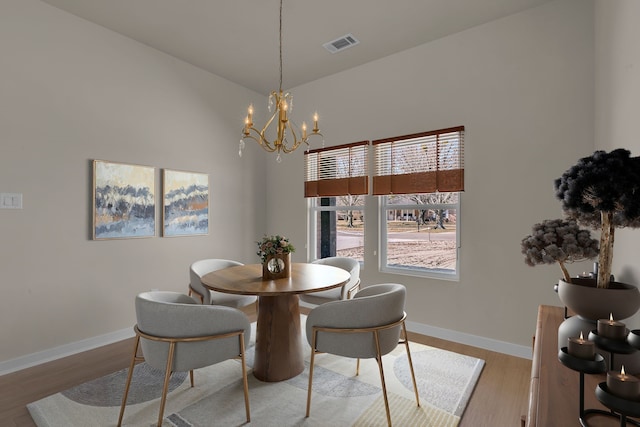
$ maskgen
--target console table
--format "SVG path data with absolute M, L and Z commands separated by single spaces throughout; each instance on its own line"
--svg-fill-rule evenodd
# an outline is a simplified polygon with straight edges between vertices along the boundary
M 527 427 L 562 427 L 581 426 L 578 420 L 579 414 L 579 373 L 564 366 L 558 359 L 558 341 L 557 333 L 558 327 L 564 319 L 564 307 L 540 305 L 538 312 L 537 324 L 534 342 L 530 390 L 529 407 L 525 422 Z M 609 410 L 596 399 L 595 390 L 598 383 L 606 380 L 606 375 L 585 375 L 585 408 Z M 603 416 L 595 415 L 588 418 L 589 427 L 620 426 L 620 421 Z

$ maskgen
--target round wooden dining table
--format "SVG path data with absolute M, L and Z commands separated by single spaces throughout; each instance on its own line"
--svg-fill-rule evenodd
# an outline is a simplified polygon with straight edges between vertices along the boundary
M 255 352 L 253 371 L 255 377 L 260 380 L 270 382 L 282 381 L 299 375 L 304 369 L 304 360 L 302 336 L 300 323 L 299 294 L 317 292 L 343 286 L 350 278 L 350 274 L 343 269 L 326 265 L 303 263 L 292 263 L 290 277 L 274 280 L 267 280 L 262 278 L 262 264 L 254 264 L 230 267 L 206 274 L 201 279 L 204 286 L 212 290 L 226 293 L 258 296 L 258 309 Z

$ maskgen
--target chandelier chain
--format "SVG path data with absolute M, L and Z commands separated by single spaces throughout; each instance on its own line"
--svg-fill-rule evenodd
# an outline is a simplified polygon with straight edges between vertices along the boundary
M 280 0 L 279 19 L 279 57 L 280 61 L 279 68 L 279 91 L 282 92 L 283 70 L 283 64 L 282 41 L 282 16 L 283 4 L 283 0 Z

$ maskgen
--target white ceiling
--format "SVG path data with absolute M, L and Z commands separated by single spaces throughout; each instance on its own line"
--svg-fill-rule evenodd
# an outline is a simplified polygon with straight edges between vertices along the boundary
M 493 20 L 545 3 L 551 0 L 285 0 L 283 8 L 283 89 L 288 89 Z M 278 36 L 279 0 L 41 0 L 47 3 L 112 30 L 265 95 L 278 88 L 279 73 Z M 334 54 L 328 53 L 321 45 L 351 32 L 361 44 Z

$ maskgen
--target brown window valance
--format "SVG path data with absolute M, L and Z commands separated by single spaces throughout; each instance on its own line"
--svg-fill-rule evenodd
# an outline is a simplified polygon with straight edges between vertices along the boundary
M 368 194 L 368 151 L 369 141 L 361 141 L 353 143 L 330 147 L 310 150 L 305 153 L 305 197 L 321 197 L 351 195 L 363 195 Z
M 450 128 L 372 141 L 374 151 L 373 195 L 378 195 L 447 192 L 464 191 L 464 126 Z

